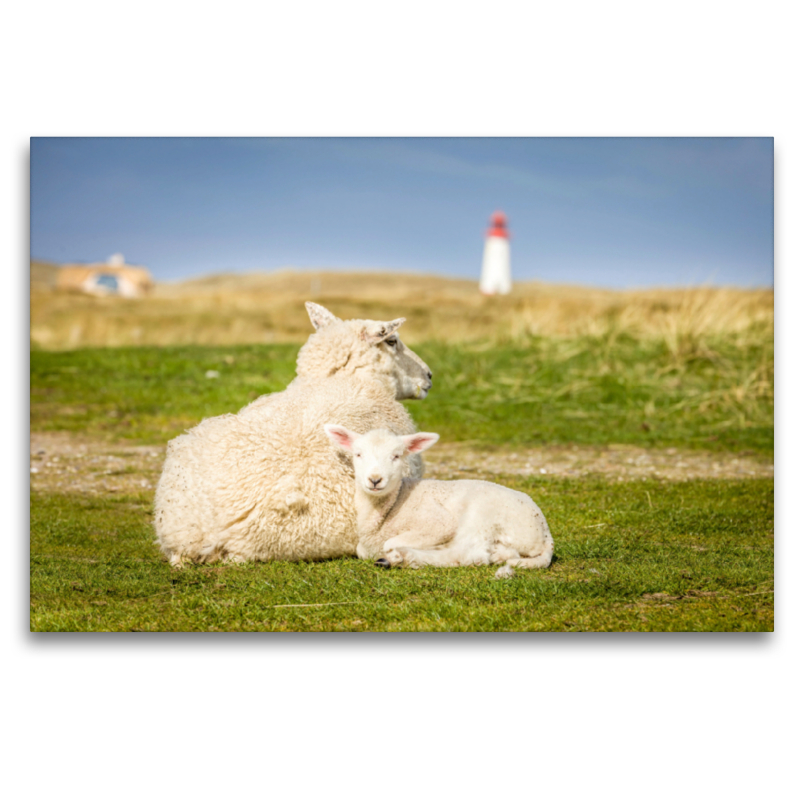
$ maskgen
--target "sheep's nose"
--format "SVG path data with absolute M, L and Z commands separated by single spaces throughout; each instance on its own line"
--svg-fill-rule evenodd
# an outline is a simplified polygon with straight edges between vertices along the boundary
M 379 483 L 380 483 L 382 479 L 379 475 L 379 477 L 373 477 L 371 476 L 367 479 L 374 485 L 372 486 L 377 487 Z
M 427 378 L 432 381 L 432 373 L 433 372 L 429 371 L 427 373 Z

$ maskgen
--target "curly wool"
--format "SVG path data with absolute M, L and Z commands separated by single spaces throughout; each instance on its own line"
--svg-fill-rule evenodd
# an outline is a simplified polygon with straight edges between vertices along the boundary
M 440 437 L 433 432 L 401 436 L 379 429 L 360 435 L 340 426 L 326 425 L 326 432 L 336 451 L 356 453 L 354 503 L 360 540 L 356 551 L 361 559 L 379 559 L 387 566 L 436 566 L 443 567 L 478 564 L 506 564 L 495 575 L 499 578 L 513 576 L 513 566 L 528 569 L 549 567 L 553 556 L 553 539 L 543 512 L 527 494 L 493 483 L 477 480 L 435 481 L 404 478 L 404 464 L 411 457 L 432 447 Z
M 284 392 L 263 396 L 238 412 L 207 419 L 168 444 L 167 457 L 155 496 L 155 526 L 158 543 L 174 566 L 185 561 L 314 560 L 355 554 L 358 538 L 351 491 L 354 478 L 351 456 L 331 450 L 322 425 L 333 422 L 362 433 L 379 426 L 401 435 L 416 432 L 410 415 L 396 397 L 403 396 L 405 382 L 417 382 L 416 396 L 425 396 L 430 385 L 430 371 L 418 357 L 403 347 L 403 365 L 379 336 L 393 324 L 365 320 L 333 321 L 313 334 L 298 354 L 297 377 Z M 424 468 L 420 457 L 408 463 L 407 475 L 420 478 Z

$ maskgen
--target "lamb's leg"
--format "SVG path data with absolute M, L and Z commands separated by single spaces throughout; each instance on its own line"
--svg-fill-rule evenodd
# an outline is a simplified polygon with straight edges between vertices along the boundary
M 432 566 L 443 567 L 460 565 L 454 554 L 450 549 L 436 550 L 422 550 L 409 547 L 397 547 L 385 552 L 385 558 L 393 563 L 400 559 L 398 565 L 415 568 L 422 566 Z
M 448 532 L 432 536 L 430 532 L 425 532 L 417 530 L 410 530 L 389 539 L 383 544 L 383 556 L 377 559 L 375 565 L 386 568 L 404 565 L 404 553 L 410 550 L 422 552 L 443 552 L 431 548 L 439 547 L 453 540 L 453 536 Z
M 543 541 L 542 551 L 533 555 L 528 551 L 523 558 L 521 553 L 515 553 L 510 557 L 507 555 L 498 553 L 506 563 L 508 567 L 516 567 L 526 569 L 530 569 L 545 568 L 549 566 L 552 560 L 554 550 L 552 537 L 547 529 L 545 540 Z
M 408 547 L 423 550 L 429 550 L 435 548 L 440 548 L 451 543 L 454 539 L 454 535 L 451 531 L 435 532 L 415 529 L 406 531 L 387 540 L 383 545 L 383 551 L 397 547 Z
M 455 545 L 446 548 L 435 550 L 413 548 L 413 547 L 396 546 L 386 550 L 384 556 L 391 566 L 406 566 L 416 568 L 422 566 L 449 567 L 485 564 L 491 563 L 485 548 L 465 548 L 461 546 Z
M 506 562 L 507 566 L 528 569 L 546 568 L 550 565 L 552 558 L 552 550 L 545 551 L 542 555 L 535 557 L 511 559 Z

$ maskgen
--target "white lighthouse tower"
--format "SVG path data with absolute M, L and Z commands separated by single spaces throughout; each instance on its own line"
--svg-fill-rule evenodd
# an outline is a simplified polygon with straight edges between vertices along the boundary
M 480 282 L 480 291 L 485 295 L 502 294 L 509 294 L 511 289 L 510 250 L 506 216 L 502 211 L 496 211 L 491 218 L 491 226 L 487 233 L 484 250 L 482 270 Z

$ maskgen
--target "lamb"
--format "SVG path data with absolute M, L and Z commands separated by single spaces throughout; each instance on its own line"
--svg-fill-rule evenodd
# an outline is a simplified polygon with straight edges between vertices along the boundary
M 439 567 L 506 563 L 494 575 L 499 578 L 514 576 L 513 567 L 540 568 L 550 566 L 553 554 L 553 540 L 545 518 L 538 506 L 525 494 L 494 483 L 476 480 L 440 481 L 409 478 L 404 467 L 409 458 L 426 450 L 438 441 L 439 434 L 424 432 L 401 436 L 382 428 L 360 435 L 338 424 L 326 424 L 324 429 L 336 449 L 353 452 L 355 477 L 355 502 L 359 540 L 356 554 L 363 559 L 377 559 L 376 564 L 385 567 L 430 565 Z
M 432 373 L 426 364 L 400 341 L 397 332 L 405 318 L 384 322 L 368 320 L 340 320 L 319 304 L 305 303 L 315 330 L 297 355 L 297 376 L 285 391 L 261 397 L 236 413 L 210 418 L 170 442 L 155 496 L 155 528 L 157 541 L 171 564 L 177 568 L 187 561 L 316 560 L 355 554 L 358 540 L 351 497 L 354 474 L 350 454 L 332 452 L 321 425 L 330 419 L 363 433 L 379 425 L 397 434 L 412 434 L 417 428 L 399 400 L 409 398 L 425 399 L 432 385 Z M 424 468 L 421 456 L 407 462 L 404 475 L 421 478 Z

